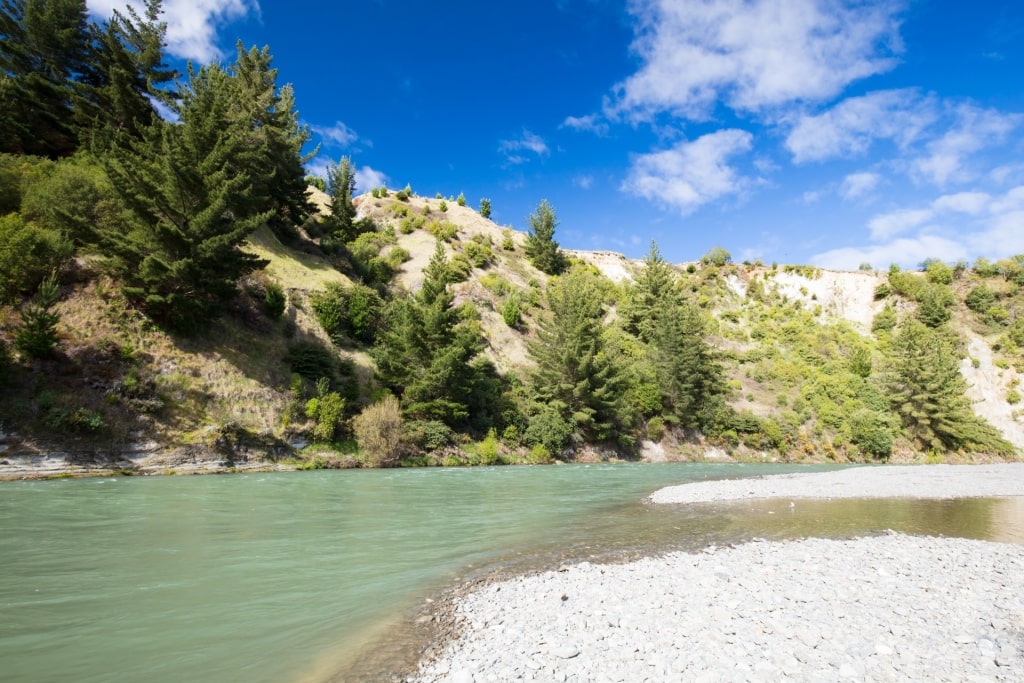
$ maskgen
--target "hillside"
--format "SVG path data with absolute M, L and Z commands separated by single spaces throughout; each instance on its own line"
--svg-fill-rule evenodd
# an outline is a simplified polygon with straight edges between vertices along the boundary
M 242 281 L 239 295 L 213 325 L 190 337 L 176 336 L 155 325 L 121 296 L 118 284 L 96 268 L 92 257 L 80 256 L 61 274 L 57 354 L 48 360 L 13 359 L 0 409 L 0 477 L 112 471 L 151 473 L 359 465 L 363 459 L 351 436 L 351 419 L 385 393 L 369 343 L 346 332 L 328 334 L 318 320 L 316 299 L 327 291 L 344 291 L 361 279 L 355 259 L 392 264 L 382 293 L 418 292 L 439 240 L 449 262 L 454 305 L 483 339 L 482 355 L 491 361 L 515 405 L 535 362 L 529 350 L 548 311 L 549 276 L 534 267 L 524 253 L 527 234 L 496 224 L 451 198 L 400 197 L 394 192 L 356 197 L 357 218 L 377 226 L 340 252 L 330 250 L 313 222 L 286 243 L 265 226 L 252 234 L 245 248 L 268 262 Z M 880 454 L 900 460 L 989 458 L 970 449 L 922 449 L 891 411 L 880 383 L 889 366 L 896 331 L 879 324 L 879 314 L 910 320 L 924 304 L 917 283 L 933 285 L 932 273 L 834 272 L 799 266 L 721 263 L 697 260 L 670 266 L 679 290 L 704 320 L 708 342 L 721 360 L 730 417 L 711 435 L 673 424 L 652 408 L 636 408 L 636 417 L 619 425 L 631 442 L 577 443 L 556 456 L 564 458 L 721 458 L 828 461 L 875 459 Z M 959 268 L 944 286 L 951 294 L 948 326 L 959 340 L 959 371 L 967 382 L 971 408 L 1018 450 L 1024 448 L 1024 432 L 1019 397 L 1021 288 L 1003 271 Z M 630 405 L 644 406 L 644 378 L 652 372 L 643 342 L 619 328 L 646 263 L 609 252 L 569 251 L 569 261 L 585 267 L 603 283 L 605 354 L 625 367 Z M 489 443 L 480 431 L 447 431 L 439 446 L 421 435 L 408 452 L 408 462 L 453 464 L 529 460 L 530 445 L 522 440 L 531 408 L 517 417 L 494 418 Z M 315 440 L 316 419 L 307 417 L 306 402 L 318 396 L 312 382 L 297 375 L 296 348 L 333 357 L 332 384 L 343 397 L 345 414 L 332 445 L 306 446 Z M 873 454 L 859 430 L 882 415 L 893 445 Z M 268 314 L 264 301 L 275 284 L 288 295 L 281 317 Z M 0 332 L 9 343 L 19 322 L 16 308 L 4 307 Z M 993 292 L 988 307 L 967 305 L 978 286 Z M 521 308 L 521 321 L 510 327 L 502 312 L 511 299 Z M 312 199 L 326 212 L 330 198 L 311 187 Z

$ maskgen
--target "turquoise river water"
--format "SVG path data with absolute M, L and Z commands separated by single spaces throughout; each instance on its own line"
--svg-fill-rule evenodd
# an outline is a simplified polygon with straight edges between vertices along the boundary
M 330 681 L 365 677 L 353 663 L 369 650 L 380 654 L 374 665 L 408 656 L 410 615 L 437 591 L 498 568 L 517 572 L 579 559 L 616 560 L 648 553 L 735 542 L 755 537 L 850 536 L 892 529 L 912 533 L 953 535 L 1024 543 L 1024 501 L 1018 499 L 839 501 L 781 501 L 650 507 L 641 499 L 659 487 L 700 479 L 749 476 L 827 468 L 771 465 L 623 464 L 458 469 L 360 470 L 192 477 L 161 477 L 12 482 L 0 484 L 0 681 Z

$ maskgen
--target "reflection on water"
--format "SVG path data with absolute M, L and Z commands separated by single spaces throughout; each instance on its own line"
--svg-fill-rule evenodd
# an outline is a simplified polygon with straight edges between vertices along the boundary
M 1024 544 L 1024 499 L 776 501 L 670 506 L 644 505 L 641 500 L 655 489 L 688 481 L 834 468 L 772 465 L 635 465 L 324 472 L 217 477 L 175 477 L 8 483 L 0 486 L 0 665 L 3 681 L 256 681 L 325 680 L 342 670 L 353 654 L 374 647 L 376 629 L 391 628 L 383 659 L 400 660 L 405 634 L 393 627 L 428 597 L 461 580 L 495 570 L 526 571 L 581 559 L 616 561 L 651 553 L 733 543 L 756 537 L 853 536 L 883 531 L 972 537 Z

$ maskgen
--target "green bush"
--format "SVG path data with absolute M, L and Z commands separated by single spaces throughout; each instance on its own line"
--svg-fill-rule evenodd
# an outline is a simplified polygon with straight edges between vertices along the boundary
M 483 268 L 487 267 L 494 257 L 492 250 L 488 245 L 478 243 L 473 241 L 466 244 L 465 250 L 465 254 L 474 267 L 479 268 Z
M 502 318 L 506 325 L 512 328 L 516 328 L 520 323 L 522 314 L 520 301 L 518 295 L 514 294 L 505 301 L 502 307 L 501 312 Z
M 271 318 L 276 320 L 282 316 L 285 310 L 286 304 L 286 296 L 282 287 L 276 283 L 268 283 L 265 290 L 264 303 L 265 310 Z
M 514 240 L 510 229 L 503 230 L 502 245 L 502 249 L 505 251 L 514 251 L 515 247 Z
M 15 346 L 22 353 L 32 358 L 44 358 L 51 355 L 58 341 L 56 327 L 60 319 L 52 309 L 58 301 L 60 292 L 55 274 L 51 274 L 41 283 L 33 300 L 23 308 L 21 314 L 22 324 L 15 337 Z
M 929 282 L 936 284 L 945 285 L 953 284 L 954 276 L 954 269 L 940 261 L 935 260 L 928 264 L 926 271 L 926 276 Z
M 871 327 L 873 332 L 892 330 L 896 327 L 898 320 L 896 310 L 891 306 L 887 305 L 879 313 L 874 316 Z
M 283 360 L 289 365 L 292 372 L 297 374 L 310 381 L 315 382 L 323 377 L 334 378 L 337 373 L 337 362 L 332 352 L 317 341 L 300 340 L 289 345 Z
M 491 203 L 490 199 L 486 198 L 482 198 L 480 201 L 480 205 L 479 212 L 482 217 L 486 219 L 489 219 L 491 215 Z
M 452 283 L 464 282 L 468 279 L 473 269 L 473 265 L 464 253 L 457 253 L 453 255 L 448 264 L 448 272 Z
M 499 458 L 499 447 L 495 428 L 489 429 L 485 438 L 478 444 L 476 449 L 480 460 L 480 464 L 487 465 L 492 465 L 497 463 Z
M 306 417 L 317 420 L 313 430 L 313 439 L 320 442 L 331 441 L 340 426 L 344 411 L 345 401 L 339 393 L 330 391 L 330 380 L 326 377 L 321 377 L 316 382 L 317 396 L 308 401 L 305 408 Z
M 545 406 L 541 411 L 530 418 L 523 436 L 524 442 L 530 446 L 542 446 L 550 453 L 560 453 L 568 443 L 574 432 L 574 425 L 563 418 L 559 412 L 550 406 Z
M 967 295 L 964 300 L 968 308 L 977 313 L 984 313 L 995 304 L 996 300 L 994 292 L 985 285 L 981 284 L 973 288 Z
M 720 246 L 714 246 L 705 255 L 701 257 L 701 262 L 705 264 L 709 264 L 721 267 L 725 265 L 731 261 L 731 256 L 729 252 Z
M 1009 389 L 1007 396 L 1007 402 L 1012 405 L 1018 404 L 1021 400 L 1021 396 L 1019 392 L 1015 389 Z
M 415 420 L 406 423 L 403 433 L 403 439 L 412 445 L 422 450 L 429 451 L 435 451 L 451 444 L 454 439 L 454 433 L 451 428 L 442 422 L 435 420 Z
M 466 206 L 466 199 L 463 193 L 459 192 L 461 193 L 458 195 L 457 202 L 458 206 L 462 206 L 462 207 Z
M 34 291 L 48 274 L 58 269 L 72 254 L 72 245 L 57 232 L 28 222 L 17 212 L 0 217 L 0 302 L 12 302 L 21 294 Z
M 448 208 L 447 202 L 446 201 L 442 199 L 439 204 L 439 210 L 443 212 L 447 212 Z
M 850 438 L 862 451 L 870 456 L 878 458 L 886 457 L 891 453 L 893 442 L 893 435 L 886 415 L 871 410 L 858 410 L 849 418 Z

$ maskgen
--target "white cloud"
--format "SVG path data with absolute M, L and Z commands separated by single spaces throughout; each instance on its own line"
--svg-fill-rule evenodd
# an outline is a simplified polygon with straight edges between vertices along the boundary
M 161 20 L 167 23 L 167 50 L 169 54 L 184 59 L 191 59 L 204 64 L 221 59 L 224 55 L 217 45 L 217 32 L 220 27 L 230 22 L 244 18 L 251 13 L 259 16 L 260 8 L 257 0 L 166 0 L 163 4 L 163 12 Z M 144 5 L 136 0 L 88 0 L 87 5 L 90 12 L 96 16 L 109 17 L 115 9 L 123 11 L 126 6 L 132 6 L 140 16 L 145 17 Z
M 858 172 L 846 176 L 843 181 L 840 190 L 842 195 L 845 200 L 853 200 L 861 197 L 869 193 L 876 188 L 881 180 L 881 176 L 875 173 L 867 172 Z
M 322 178 L 326 180 L 328 176 L 328 171 L 333 164 L 333 163 L 329 158 L 322 156 L 317 156 L 317 157 L 307 162 L 305 166 L 307 174 Z
M 325 145 L 333 147 L 347 147 L 359 139 L 358 134 L 341 121 L 337 121 L 333 126 L 326 127 L 322 126 L 311 125 L 311 129 L 322 138 Z
M 866 261 L 880 268 L 894 262 L 902 266 L 912 266 L 929 257 L 950 261 L 961 259 L 972 260 L 982 256 L 997 259 L 1024 252 L 1024 185 L 1012 188 L 999 198 L 983 192 L 965 192 L 943 195 L 933 200 L 928 208 L 905 209 L 874 217 L 869 223 L 873 244 L 835 249 L 818 254 L 811 258 L 813 264 L 836 269 L 851 269 Z M 907 231 L 915 231 L 912 235 L 896 236 Z
M 595 114 L 591 114 L 582 117 L 568 116 L 559 127 L 562 128 L 570 128 L 577 131 L 586 132 L 591 132 L 600 137 L 607 135 L 609 130 L 608 124 L 604 122 Z
M 702 205 L 724 196 L 740 192 L 749 183 L 726 163 L 728 157 L 751 150 L 753 137 L 750 133 L 736 129 L 727 129 L 705 135 L 692 142 L 682 141 L 669 149 L 635 156 L 627 177 L 620 186 L 622 190 L 675 209 L 685 215 L 693 212 Z
M 595 179 L 592 175 L 584 174 L 575 176 L 572 181 L 574 185 L 582 189 L 586 190 L 591 188 Z
M 837 270 L 856 270 L 860 264 L 867 262 L 877 268 L 885 268 L 894 263 L 904 267 L 912 267 L 927 258 L 937 258 L 944 261 L 954 261 L 968 256 L 967 251 L 961 243 L 941 236 L 927 234 L 914 237 L 902 238 L 886 243 L 861 247 L 849 247 L 830 250 L 811 257 L 811 263 L 820 267 Z
M 389 182 L 389 177 L 384 173 L 369 166 L 362 166 L 356 168 L 355 176 L 357 192 L 361 193 L 369 191 L 373 188 L 385 185 Z
M 992 109 L 982 109 L 970 104 L 960 104 L 953 108 L 954 123 L 943 136 L 927 144 L 927 155 L 916 159 L 912 165 L 916 176 L 941 187 L 951 182 L 963 182 L 971 179 L 974 175 L 966 165 L 967 157 L 976 152 L 1003 142 L 1008 134 L 1024 120 L 1020 114 L 1004 114 Z
M 529 159 L 520 152 L 531 152 L 538 157 L 545 157 L 551 153 L 544 139 L 524 128 L 521 138 L 511 140 L 500 140 L 498 151 L 504 154 L 509 163 L 515 165 L 526 163 Z
M 875 139 L 891 139 L 903 148 L 919 137 L 923 130 L 938 119 L 935 98 L 922 97 L 914 88 L 873 92 L 863 96 L 848 98 L 821 114 L 801 117 L 787 136 L 786 146 L 792 154 L 795 163 L 824 160 L 836 157 L 851 157 L 865 153 Z
M 934 213 L 931 209 L 905 209 L 876 216 L 869 221 L 868 225 L 872 239 L 879 240 L 884 240 L 922 225 L 933 219 Z
M 897 63 L 893 56 L 902 50 L 898 34 L 900 3 L 886 0 L 868 3 L 851 0 L 635 0 L 629 7 L 637 22 L 637 37 L 632 46 L 643 62 L 641 69 L 616 87 L 616 99 L 608 105 L 609 113 L 644 119 L 664 110 L 692 119 L 706 119 L 720 100 L 735 110 L 754 111 L 798 101 L 815 101 L 834 97 L 853 81 L 889 70 Z
M 949 211 L 977 215 L 988 208 L 992 199 L 989 194 L 982 192 L 962 192 L 941 196 L 933 202 L 932 207 L 937 211 Z

